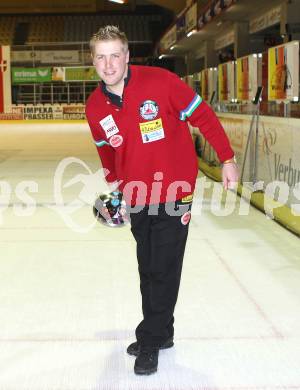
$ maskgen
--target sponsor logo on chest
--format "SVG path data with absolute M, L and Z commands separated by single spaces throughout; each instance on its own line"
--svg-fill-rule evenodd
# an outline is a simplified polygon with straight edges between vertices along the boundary
M 193 194 L 189 194 L 191 195 L 188 195 L 182 198 L 181 201 L 181 202 L 186 204 L 187 203 L 191 203 L 193 200 Z
M 189 211 L 184 214 L 183 215 L 181 218 L 181 222 L 183 225 L 187 225 L 189 222 L 191 218 L 191 212 Z
M 148 120 L 152 120 L 157 117 L 159 109 L 157 104 L 155 101 L 149 100 L 145 100 L 140 106 L 140 116 L 144 119 Z
M 107 138 L 109 138 L 119 132 L 119 130 L 112 116 L 113 115 L 108 115 L 99 122 L 101 126 L 105 132 Z
M 148 143 L 159 140 L 165 138 L 165 136 L 161 118 L 159 118 L 155 120 L 142 123 L 139 124 L 143 143 Z
M 110 145 L 115 148 L 119 147 L 123 142 L 123 137 L 121 135 L 117 134 L 117 135 L 112 136 L 109 141 Z

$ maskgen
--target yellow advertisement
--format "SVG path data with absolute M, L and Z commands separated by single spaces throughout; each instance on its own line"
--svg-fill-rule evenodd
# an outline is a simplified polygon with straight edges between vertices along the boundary
M 151 121 L 146 122 L 144 123 L 140 123 L 140 128 L 142 133 L 144 134 L 151 133 L 154 131 L 156 131 L 162 128 L 162 121 L 160 117 L 159 119 Z
M 283 100 L 292 101 L 297 101 L 299 98 L 299 41 L 293 41 L 288 43 L 270 48 L 268 52 L 268 100 L 285 101 Z
M 237 101 L 250 101 L 254 100 L 258 86 L 261 85 L 261 76 L 262 72 L 261 68 L 262 66 L 261 55 L 254 54 L 237 59 Z
M 219 96 L 219 100 L 224 102 L 230 100 L 228 99 L 229 95 L 228 75 L 228 70 L 226 62 L 225 64 L 220 64 L 218 67 L 218 80 Z
M 249 82 L 249 57 L 245 57 L 237 59 L 237 99 L 240 101 L 248 101 L 249 99 L 249 93 L 250 89 Z
M 231 61 L 226 63 L 218 65 L 218 80 L 219 84 L 218 85 L 219 101 L 226 102 L 234 102 L 235 100 L 235 66 L 236 66 L 234 61 Z
M 207 68 L 201 72 L 201 93 L 200 93 L 204 101 L 209 101 L 209 103 L 214 93 L 216 94 L 217 92 L 217 84 L 218 80 L 217 79 L 218 77 L 217 68 Z
M 217 89 L 218 75 L 217 68 L 209 68 L 208 73 L 208 91 L 209 99 L 211 99 L 214 93 L 217 95 Z

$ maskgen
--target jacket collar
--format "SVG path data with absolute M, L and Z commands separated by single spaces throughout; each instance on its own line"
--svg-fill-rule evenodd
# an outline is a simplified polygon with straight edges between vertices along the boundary
M 100 86 L 103 93 L 109 98 L 111 102 L 119 107 L 122 107 L 122 97 L 107 90 L 107 88 L 105 83 L 102 79 L 100 85 Z M 128 70 L 126 78 L 124 80 L 124 88 L 127 86 L 131 77 L 131 71 L 130 66 L 128 66 Z

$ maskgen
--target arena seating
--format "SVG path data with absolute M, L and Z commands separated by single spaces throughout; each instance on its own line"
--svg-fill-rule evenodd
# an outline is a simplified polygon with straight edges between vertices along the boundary
M 8 45 L 12 43 L 14 33 L 15 25 L 15 20 L 11 18 L 7 18 L 1 17 L 0 20 L 0 45 Z
M 0 16 L 0 44 L 13 44 L 17 29 L 20 24 L 29 24 L 28 35 L 25 44 L 31 44 L 39 42 L 85 42 L 89 40 L 92 34 L 96 32 L 101 26 L 108 24 L 114 24 L 119 26 L 127 34 L 129 41 L 142 42 L 151 42 L 154 38 L 152 33 L 154 24 L 160 24 L 160 15 L 130 15 L 105 15 L 46 15 L 28 16 L 24 15 L 16 16 Z
M 38 42 L 62 42 L 64 37 L 64 16 L 39 16 L 34 18 L 35 20 L 30 22 L 30 28 L 27 43 Z

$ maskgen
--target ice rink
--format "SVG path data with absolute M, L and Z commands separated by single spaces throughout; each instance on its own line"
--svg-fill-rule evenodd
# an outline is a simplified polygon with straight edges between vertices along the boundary
M 126 353 L 127 345 L 134 340 L 134 330 L 141 317 L 141 303 L 134 242 L 129 226 L 113 229 L 95 222 L 89 202 L 94 199 L 96 172 L 99 168 L 99 159 L 86 124 L 62 123 L 30 123 L 23 124 L 0 124 L 0 241 L 1 245 L 0 280 L 0 390 L 261 390 L 300 390 L 300 239 L 252 207 L 247 215 L 239 215 L 240 198 L 237 198 L 234 212 L 227 216 L 218 216 L 217 202 L 211 200 L 212 188 L 220 188 L 219 184 L 211 183 L 211 189 L 206 190 L 191 221 L 179 297 L 175 314 L 175 348 L 160 352 L 158 373 L 147 377 L 138 377 L 133 372 L 134 358 Z

